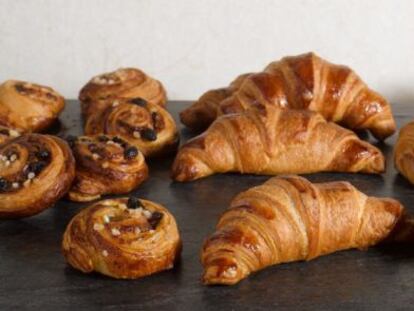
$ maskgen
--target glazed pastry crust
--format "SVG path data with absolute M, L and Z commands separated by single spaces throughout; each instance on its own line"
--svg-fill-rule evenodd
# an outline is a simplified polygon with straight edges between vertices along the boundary
M 75 176 L 75 162 L 69 147 L 65 141 L 53 136 L 37 134 L 26 134 L 9 141 L 0 146 L 0 218 L 19 218 L 34 215 L 51 206 L 67 193 Z
M 142 98 L 154 104 L 165 106 L 167 101 L 166 92 L 161 82 L 149 76 L 139 69 L 133 68 L 120 68 L 118 70 L 93 77 L 81 90 L 79 95 L 79 99 L 82 103 L 82 110 L 84 111 L 89 110 L 91 105 L 93 106 L 94 101 L 101 99 L 128 98 Z
M 143 215 L 143 209 L 127 209 L 127 198 L 117 199 L 100 201 L 83 210 L 71 220 L 63 236 L 62 248 L 64 256 L 70 265 L 83 272 L 88 273 L 95 271 L 114 278 L 125 279 L 134 279 L 172 268 L 179 256 L 181 249 L 181 242 L 177 225 L 173 216 L 163 206 L 147 200 L 140 200 L 140 204 L 153 215 L 159 212 L 163 216 L 155 226 L 151 225 L 152 220 Z
M 85 135 L 105 134 L 110 135 L 118 135 L 136 147 L 147 157 L 161 156 L 175 151 L 179 142 L 179 137 L 176 125 L 174 120 L 167 110 L 153 103 L 138 98 L 129 100 L 123 99 L 107 100 L 99 104 L 101 109 L 97 111 L 85 120 Z
M 216 119 L 220 104 L 224 100 L 228 98 L 236 92 L 245 80 L 252 73 L 247 73 L 239 76 L 226 87 L 210 90 L 203 94 L 189 109 L 183 110 L 180 114 L 180 118 L 181 122 L 194 131 L 201 131 L 205 129 Z
M 73 153 L 76 160 L 76 176 L 69 194 L 69 198 L 74 201 L 84 202 L 98 199 L 101 195 L 108 194 L 124 194 L 130 192 L 137 187 L 148 178 L 148 169 L 143 155 L 137 148 L 116 136 L 97 135 L 95 136 L 82 136 L 70 141 Z
M 412 121 L 405 125 L 400 131 L 399 135 L 394 151 L 394 160 L 395 166 L 399 172 L 409 180 L 414 185 L 414 122 Z
M 225 99 L 217 106 L 216 115 L 239 112 L 258 102 L 263 105 L 273 105 L 284 108 L 307 109 L 321 113 L 328 121 L 332 121 L 354 130 L 369 130 L 377 139 L 384 139 L 394 133 L 396 128 L 390 106 L 386 99 L 368 87 L 353 70 L 345 66 L 333 64 L 319 57 L 313 53 L 309 53 L 296 56 L 283 58 L 279 61 L 273 62 L 266 67 L 263 72 L 249 75 L 232 95 Z M 191 128 L 198 128 L 198 124 L 208 124 L 200 110 L 209 111 L 209 120 L 213 119 L 211 107 L 202 107 L 203 103 L 198 102 L 181 114 L 187 117 L 182 120 L 185 125 Z
M 206 240 L 201 255 L 201 260 L 204 267 L 203 283 L 208 284 L 220 284 L 231 285 L 238 282 L 253 272 L 275 264 L 311 259 L 338 251 L 352 248 L 365 249 L 382 241 L 392 234 L 393 230 L 404 214 L 402 205 L 397 201 L 386 198 L 369 197 L 359 191 L 348 182 L 334 182 L 314 184 L 299 176 L 274 177 L 263 184 L 241 193 L 231 202 L 230 207 L 221 217 L 217 225 L 215 233 Z
M 65 106 L 64 98 L 50 87 L 43 86 L 27 82 L 14 80 L 9 80 L 0 85 L 0 125 L 18 130 L 22 132 L 38 132 L 43 131 L 49 127 L 56 119 Z
M 260 108 L 247 110 L 242 113 L 222 116 L 215 121 L 204 133 L 190 140 L 182 146 L 177 155 L 172 168 L 172 178 L 178 181 L 190 181 L 217 173 L 234 172 L 272 175 L 289 173 L 343 172 L 381 173 L 384 169 L 384 158 L 380 150 L 368 143 L 359 139 L 354 133 L 324 119 L 321 115 L 310 111 L 305 111 L 282 109 L 272 106 L 265 106 Z

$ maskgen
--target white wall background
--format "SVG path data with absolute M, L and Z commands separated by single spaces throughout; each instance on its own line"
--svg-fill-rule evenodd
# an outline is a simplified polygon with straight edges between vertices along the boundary
M 313 50 L 329 60 L 351 66 L 373 87 L 395 102 L 414 102 L 414 0 L 317 0 L 313 1 L 297 0 L 263 0 L 259 1 L 237 0 L 138 0 L 0 0 L 0 79 L 17 78 L 51 85 L 68 97 L 75 98 L 79 89 L 92 75 L 114 69 L 121 66 L 137 66 L 164 82 L 171 99 L 194 99 L 207 89 L 227 84 L 232 78 L 241 73 L 260 69 L 273 60 L 284 56 Z

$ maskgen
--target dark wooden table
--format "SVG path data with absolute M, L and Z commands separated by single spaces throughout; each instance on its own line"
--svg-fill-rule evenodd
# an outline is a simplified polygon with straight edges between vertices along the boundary
M 62 200 L 54 207 L 37 216 L 26 219 L 0 222 L 0 310 L 28 309 L 45 310 L 92 310 L 96 309 L 125 310 L 155 309 L 160 310 L 294 310 L 401 310 L 414 309 L 414 249 L 398 246 L 373 248 L 367 251 L 352 250 L 340 252 L 311 261 L 278 265 L 257 273 L 233 287 L 205 287 L 199 281 L 202 269 L 199 260 L 199 251 L 205 237 L 212 232 L 220 214 L 228 205 L 232 197 L 241 191 L 265 181 L 268 177 L 230 174 L 213 176 L 199 181 L 183 184 L 170 182 L 169 169 L 172 159 L 150 161 L 150 179 L 135 191 L 135 195 L 162 203 L 176 216 L 184 244 L 181 263 L 173 270 L 133 281 L 115 280 L 95 274 L 89 275 L 83 274 L 67 266 L 60 252 L 61 237 L 67 223 L 86 204 L 77 204 Z M 379 146 L 387 156 L 387 173 L 380 176 L 353 174 L 316 174 L 307 176 L 313 181 L 348 180 L 361 190 L 371 195 L 395 197 L 414 212 L 414 188 L 394 171 L 392 160 L 392 147 L 396 139 L 395 135 Z M 69 101 L 61 119 L 61 133 L 81 134 L 79 105 L 76 101 Z M 393 110 L 400 127 L 414 116 L 414 110 L 407 106 L 394 105 Z M 172 102 L 167 106 L 178 122 L 177 115 L 189 102 Z M 181 130 L 183 142 L 190 136 L 187 131 Z

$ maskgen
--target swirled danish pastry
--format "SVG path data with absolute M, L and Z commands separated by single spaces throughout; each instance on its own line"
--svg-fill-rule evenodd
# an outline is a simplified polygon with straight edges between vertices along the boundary
M 100 134 L 117 135 L 125 139 L 129 142 L 134 145 L 147 157 L 162 155 L 176 150 L 178 144 L 179 138 L 175 122 L 171 115 L 164 108 L 140 98 L 124 99 L 109 100 L 106 106 L 101 103 L 101 109 L 92 114 L 86 119 L 85 128 L 85 135 L 91 135 Z
M 43 86 L 27 82 L 13 80 L 9 80 L 0 85 L 0 124 L 7 127 L 21 130 L 23 132 L 38 132 L 47 129 L 57 118 L 59 114 L 64 108 L 64 98 L 50 87 Z
M 66 142 L 56 137 L 47 135 L 35 134 L 25 134 L 17 138 L 8 141 L 0 146 L 0 218 L 19 218 L 34 215 L 51 206 L 68 192 L 75 175 L 75 162 L 69 147 Z
M 131 279 L 142 277 L 167 269 L 171 269 L 178 258 L 181 250 L 181 242 L 176 222 L 174 218 L 165 207 L 153 202 L 132 197 L 100 201 L 83 210 L 71 220 L 63 236 L 62 248 L 64 256 L 70 265 L 83 272 L 88 273 L 95 271 L 114 278 Z
M 118 70 L 93 77 L 81 90 L 79 96 L 80 101 L 84 103 L 94 101 L 100 99 L 129 98 L 135 98 L 139 97 L 158 105 L 165 106 L 167 98 L 166 96 L 166 92 L 161 82 L 149 76 L 139 69 L 133 68 L 120 68 Z
M 130 192 L 144 181 L 148 176 L 148 169 L 143 155 L 136 147 L 129 144 L 128 142 L 117 136 L 98 135 L 94 136 L 68 137 L 76 162 L 76 175 L 75 180 L 69 193 L 69 198 L 74 201 L 89 201 L 97 199 L 104 194 L 124 194 Z

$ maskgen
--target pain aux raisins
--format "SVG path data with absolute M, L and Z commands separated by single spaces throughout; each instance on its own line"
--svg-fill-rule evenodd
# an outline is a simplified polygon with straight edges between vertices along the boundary
M 131 99 L 130 101 L 131 103 L 145 108 L 147 104 L 147 101 L 145 99 L 141 98 L 138 97 L 138 98 Z

